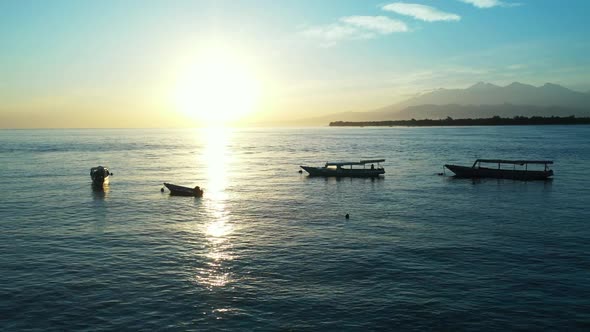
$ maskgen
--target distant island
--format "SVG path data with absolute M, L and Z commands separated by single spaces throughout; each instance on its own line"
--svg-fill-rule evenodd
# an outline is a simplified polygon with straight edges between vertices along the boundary
M 354 110 L 322 115 L 297 121 L 298 125 L 324 125 L 333 121 L 360 122 L 390 120 L 425 119 L 443 119 L 450 117 L 457 119 L 476 119 L 497 116 L 504 118 L 512 118 L 516 116 L 537 117 L 566 117 L 572 115 L 579 117 L 590 117 L 590 91 L 586 92 L 575 91 L 559 85 L 550 83 L 538 86 L 514 82 L 505 86 L 496 85 L 489 83 L 480 82 L 465 88 L 442 88 L 417 94 L 397 103 L 370 110 Z
M 516 116 L 512 118 L 503 118 L 499 116 L 495 116 L 490 118 L 473 118 L 455 119 L 448 117 L 445 119 L 422 119 L 378 121 L 340 121 L 330 122 L 329 126 L 334 127 L 340 127 L 391 126 L 405 126 L 412 127 L 435 126 L 496 126 L 519 125 L 571 125 L 590 124 L 590 117 L 577 117 L 573 116 L 563 117 L 553 116 L 549 117 L 531 116 L 533 117 L 520 116 Z

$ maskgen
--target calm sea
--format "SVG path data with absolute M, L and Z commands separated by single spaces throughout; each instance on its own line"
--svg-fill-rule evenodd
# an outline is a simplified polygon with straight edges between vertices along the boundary
M 209 330 L 313 331 L 376 330 L 589 330 L 590 322 L 590 126 L 531 126 L 523 127 L 375 128 L 341 128 L 202 130 L 0 130 L 0 331 L 125 330 L 205 331 Z M 469 165 L 477 158 L 554 159 L 554 181 L 524 182 L 508 180 L 461 180 L 439 175 L 445 162 Z M 385 158 L 386 175 L 381 179 L 310 178 L 298 173 L 299 165 L 323 165 L 326 161 L 357 160 L 364 158 Z M 204 198 L 176 197 L 160 192 L 163 182 L 205 187 Z M 104 192 L 92 191 L 88 169 L 99 164 L 109 166 L 114 175 Z

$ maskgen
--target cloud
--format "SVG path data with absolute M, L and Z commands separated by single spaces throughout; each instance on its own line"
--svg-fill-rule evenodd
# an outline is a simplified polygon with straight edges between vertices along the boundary
M 478 8 L 490 8 L 499 6 L 502 7 L 510 7 L 519 6 L 522 4 L 518 3 L 509 3 L 498 0 L 458 0 L 460 1 L 468 4 L 472 4 L 474 6 Z
M 388 35 L 397 32 L 406 32 L 410 30 L 405 23 L 401 21 L 388 18 L 384 16 L 346 16 L 339 19 L 337 23 L 325 25 L 306 27 L 300 32 L 305 36 L 323 41 L 323 46 L 328 47 L 332 46 L 341 41 L 346 40 L 361 40 L 372 39 L 380 35 Z
M 359 30 L 353 26 L 342 24 L 335 24 L 309 27 L 303 30 L 302 35 L 323 41 L 323 46 L 329 47 L 334 45 L 338 42 L 344 40 L 354 40 L 371 39 L 375 37 L 375 34 L 370 32 Z
M 413 17 L 413 18 L 429 22 L 440 21 L 458 21 L 462 18 L 459 15 L 451 13 L 441 11 L 433 7 L 419 4 L 404 3 L 400 2 L 388 4 L 382 7 L 383 10 L 393 12 L 399 14 Z
M 383 35 L 390 34 L 396 32 L 406 32 L 409 30 L 407 26 L 404 22 L 397 20 L 391 19 L 387 17 L 383 16 L 346 16 L 348 17 L 343 17 L 338 21 L 357 27 L 362 28 L 376 32 Z

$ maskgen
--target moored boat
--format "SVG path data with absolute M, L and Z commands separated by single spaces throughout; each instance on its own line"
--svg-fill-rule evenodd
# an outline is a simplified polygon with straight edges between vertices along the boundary
M 457 178 L 492 178 L 505 179 L 522 180 L 526 181 L 531 180 L 546 180 L 553 175 L 553 170 L 549 169 L 548 165 L 553 164 L 553 161 L 541 160 L 511 160 L 489 159 L 477 159 L 471 167 L 454 165 L 443 165 L 454 173 Z M 544 165 L 544 170 L 533 170 L 529 169 L 529 165 Z M 482 163 L 486 164 L 497 164 L 497 168 L 485 167 L 480 166 Z M 512 165 L 512 169 L 506 167 L 506 165 Z
M 109 182 L 109 176 L 112 175 L 107 167 L 102 166 L 98 166 L 90 169 L 90 176 L 92 180 L 93 185 L 98 186 L 103 186 L 103 184 L 108 184 Z
M 379 165 L 386 160 L 384 159 L 371 159 L 367 160 L 361 160 L 358 162 L 327 162 L 323 167 L 299 166 L 311 176 L 340 177 L 377 177 L 385 172 L 384 168 Z M 372 165 L 370 167 L 366 167 L 367 163 Z M 362 166 L 362 168 L 358 167 L 356 168 L 352 166 Z M 376 162 L 377 167 L 374 166 Z M 351 167 L 346 168 L 347 166 Z
M 198 186 L 197 186 L 193 188 L 176 185 L 168 183 L 164 183 L 164 186 L 170 190 L 170 194 L 172 195 L 183 196 L 191 196 L 200 197 L 202 196 L 204 191 Z

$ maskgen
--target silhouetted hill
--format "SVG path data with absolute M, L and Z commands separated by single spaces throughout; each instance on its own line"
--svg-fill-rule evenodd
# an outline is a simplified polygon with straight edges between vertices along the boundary
M 381 120 L 422 119 L 440 119 L 448 117 L 457 118 L 472 118 L 474 117 L 481 118 L 497 116 L 505 117 L 524 116 L 541 116 L 545 117 L 556 116 L 568 116 L 572 115 L 579 116 L 590 116 L 590 108 L 585 110 L 577 108 L 554 106 L 514 105 L 512 104 L 488 105 L 458 105 L 428 105 L 412 106 L 398 112 L 387 113 L 379 112 Z M 371 120 L 376 117 L 372 117 L 366 120 Z
M 344 112 L 312 118 L 302 119 L 296 123 L 300 125 L 324 125 L 330 122 L 339 121 L 375 121 L 421 119 L 443 119 L 449 116 L 455 118 L 482 118 L 496 116 L 511 118 L 517 116 L 540 116 L 545 117 L 556 116 L 565 117 L 573 115 L 580 117 L 590 116 L 590 93 L 577 92 L 556 84 L 548 83 L 538 87 L 526 84 L 515 82 L 503 87 L 489 83 L 479 82 L 465 89 L 440 89 L 413 97 L 403 102 L 380 108 L 372 111 L 360 112 Z
M 450 117 L 443 119 L 402 120 L 384 121 L 374 121 L 352 122 L 338 121 L 329 123 L 329 126 L 340 127 L 354 127 L 377 126 L 407 126 L 411 127 L 430 126 L 498 126 L 521 125 L 571 125 L 590 124 L 590 117 L 577 118 L 573 116 L 565 117 L 538 117 L 540 116 L 526 117 L 519 116 L 512 118 L 504 118 L 497 116 L 487 118 L 479 118 L 473 119 L 469 118 L 459 119 L 454 119 Z
M 503 87 L 488 83 L 480 82 L 466 89 L 440 89 L 411 98 L 403 102 L 374 110 L 374 112 L 385 113 L 392 113 L 404 110 L 409 107 L 423 105 L 492 105 L 505 104 L 539 106 L 556 106 L 570 108 L 590 110 L 590 95 L 586 93 L 578 92 L 568 89 L 557 84 L 547 83 L 539 87 L 515 82 Z

